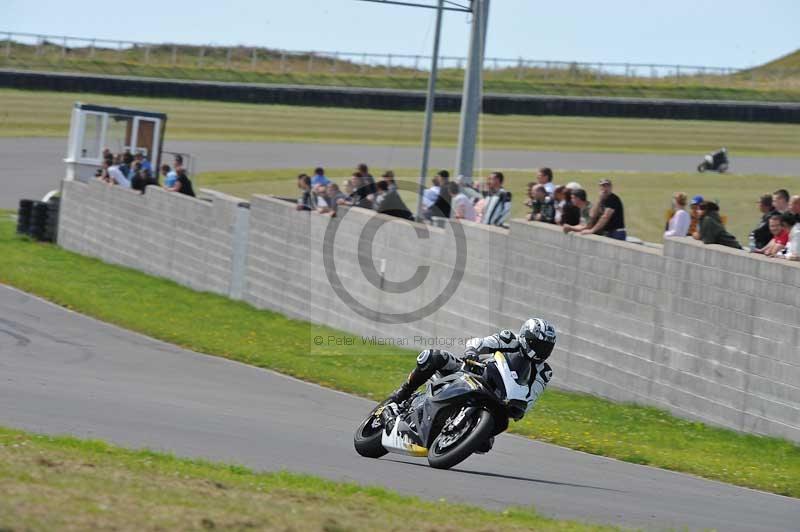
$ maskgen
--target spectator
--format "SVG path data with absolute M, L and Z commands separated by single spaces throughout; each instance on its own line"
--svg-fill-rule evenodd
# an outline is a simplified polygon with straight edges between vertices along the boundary
M 544 167 L 539 169 L 537 176 L 538 183 L 544 186 L 548 196 L 552 196 L 555 191 L 555 186 L 552 181 L 553 181 L 553 173 L 551 169 L 547 167 Z
M 357 167 L 357 171 L 363 179 L 364 183 L 367 188 L 367 195 L 371 195 L 374 196 L 377 192 L 375 180 L 373 176 L 369 172 L 368 166 L 364 163 L 360 163 Z
M 695 195 L 692 199 L 690 206 L 690 225 L 689 229 L 688 234 L 692 235 L 698 231 L 700 214 L 699 209 L 700 204 L 702 204 L 704 200 L 703 196 L 699 195 Z
M 118 165 L 118 169 L 123 173 L 126 179 L 130 180 L 132 173 L 132 169 L 131 167 L 134 160 L 133 156 L 130 151 L 126 150 L 122 155 L 122 163 Z
M 152 174 L 152 166 L 150 162 L 144 155 L 141 151 L 137 151 L 134 157 L 134 161 L 139 163 L 140 167 L 145 170 Z
M 593 218 L 591 214 L 592 208 L 592 204 L 588 201 L 586 191 L 580 188 L 572 190 L 572 203 L 578 210 L 578 218 L 576 222 L 574 211 L 569 213 L 570 221 L 575 223 L 566 222 L 562 225 L 562 229 L 565 233 L 576 232 L 580 232 L 593 226 Z
M 585 191 L 581 189 L 574 190 L 567 187 L 564 193 L 566 202 L 562 210 L 560 225 L 565 226 L 575 226 L 581 224 L 581 208 L 575 203 L 587 204 Z M 576 198 L 575 193 L 580 190 L 582 194 L 581 199 Z
M 750 233 L 749 237 L 751 244 L 751 251 L 764 248 L 773 237 L 769 229 L 769 220 L 772 215 L 778 213 L 773 207 L 773 200 L 772 195 L 766 194 L 761 196 L 758 203 L 760 211 L 762 214 L 761 220 L 754 230 Z
M 349 199 L 349 203 L 353 206 L 368 209 L 372 209 L 373 207 L 374 194 L 370 193 L 370 186 L 360 172 L 356 172 L 352 174 L 350 182 L 352 187 L 352 192 Z
M 664 237 L 683 237 L 688 234 L 691 221 L 690 215 L 685 209 L 688 199 L 686 194 L 682 192 L 678 192 L 673 195 L 673 203 L 674 213 L 668 223 L 667 229 L 664 234 Z
M 570 202 L 571 198 L 571 192 L 564 184 L 556 187 L 552 197 L 555 208 L 554 223 L 560 225 L 562 224 L 563 211 L 566 204 Z
M 504 176 L 501 171 L 491 172 L 487 178 L 487 189 L 485 193 L 485 202 L 482 208 L 482 214 L 481 223 L 498 226 L 502 226 L 506 223 L 511 211 L 511 194 L 503 188 Z
M 763 253 L 764 255 L 773 257 L 784 250 L 788 243 L 789 237 L 789 232 L 794 224 L 794 215 L 789 212 L 784 213 L 776 213 L 770 216 L 769 221 L 769 228 L 772 238 L 764 248 L 754 250 L 755 253 Z M 783 219 L 785 214 L 786 220 Z
M 624 210 L 622 201 L 612 190 L 613 186 L 610 180 L 604 179 L 599 182 L 600 195 L 599 204 L 599 218 L 592 226 L 581 231 L 581 234 L 599 234 L 610 238 L 624 241 L 627 237 L 624 219 Z
M 135 173 L 131 180 L 131 188 L 139 191 L 144 194 L 147 186 L 153 185 L 158 186 L 158 181 L 152 177 L 152 174 L 146 169 L 142 168 L 140 163 L 140 168 Z
M 175 182 L 177 179 L 177 173 L 171 169 L 169 165 L 165 164 L 161 166 L 161 172 L 164 177 L 164 187 L 169 188 L 173 187 Z
M 437 217 L 450 218 L 451 212 L 451 198 L 448 190 L 449 178 L 449 172 L 442 170 L 436 177 L 439 191 L 436 199 L 430 210 L 431 217 Z
M 327 186 L 331 182 L 324 174 L 324 170 L 321 166 L 314 169 L 314 174 L 311 178 L 311 186 L 316 189 L 320 185 Z
M 574 182 L 571 182 L 567 183 L 566 188 L 572 191 L 580 189 L 582 189 L 582 187 L 579 183 L 572 181 Z
M 395 174 L 392 170 L 388 170 L 383 173 L 381 177 L 382 177 L 383 181 L 387 182 L 389 191 L 397 190 L 397 186 L 395 180 Z
M 335 216 L 338 210 L 338 206 L 341 204 L 347 204 L 347 196 L 341 192 L 339 186 L 335 183 L 332 182 L 327 185 L 324 197 L 326 201 L 326 207 L 320 210 L 321 213 Z
M 118 165 L 112 165 L 107 167 L 108 183 L 119 185 L 125 188 L 131 188 L 131 184 L 130 180 L 125 172 L 123 172 L 122 167 Z
M 376 210 L 380 213 L 413 221 L 414 217 L 403 201 L 396 189 L 391 190 L 387 181 L 383 180 L 377 183 L 378 195 L 376 199 Z
M 778 189 L 773 194 L 773 205 L 774 209 L 780 213 L 786 212 L 789 207 L 789 198 L 790 200 L 789 192 L 785 189 Z
M 544 185 L 538 184 L 532 188 L 532 194 L 531 213 L 527 216 L 527 220 L 532 221 L 537 221 L 547 223 L 554 223 L 555 211 L 555 206 L 552 197 L 547 195 Z
M 692 236 L 697 240 L 701 240 L 706 244 L 717 244 L 738 249 L 742 249 L 735 237 L 726 230 L 719 216 L 719 207 L 715 202 L 705 201 L 698 206 L 699 218 L 699 226 L 698 231 L 694 232 Z
M 183 155 L 179 154 L 175 154 L 174 157 L 174 162 L 173 166 L 176 167 L 183 167 L 184 163 Z
M 433 212 L 431 212 L 439 197 L 441 190 L 442 182 L 449 182 L 449 172 L 446 170 L 441 170 L 432 178 L 432 186 L 423 192 L 422 204 L 425 211 L 423 216 L 429 220 Z
M 300 210 L 309 211 L 316 210 L 317 202 L 311 186 L 311 178 L 306 174 L 302 173 L 297 176 L 297 186 L 301 193 L 301 194 L 297 201 L 296 210 Z
M 464 189 L 470 187 L 462 186 L 455 182 L 450 182 L 448 185 L 448 191 L 452 200 L 452 217 L 461 220 L 476 221 L 477 217 L 476 211 L 472 201 L 464 192 Z
M 794 223 L 790 232 L 789 240 L 784 253 L 779 257 L 795 261 L 800 260 L 800 195 L 794 195 L 790 201 L 790 209 L 789 213 L 794 217 Z
M 456 182 L 459 186 L 459 190 L 461 194 L 463 194 L 473 202 L 473 205 L 482 198 L 481 194 L 472 184 L 471 179 L 465 178 L 462 174 L 456 177 Z

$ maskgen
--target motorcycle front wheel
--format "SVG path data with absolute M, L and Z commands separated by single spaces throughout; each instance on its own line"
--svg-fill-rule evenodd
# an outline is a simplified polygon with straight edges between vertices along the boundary
M 707 168 L 707 164 L 704 162 L 705 163 L 701 163 L 697 168 L 698 172 L 703 173 L 705 172 Z
M 434 440 L 428 451 L 428 461 L 431 467 L 442 469 L 449 469 L 466 459 L 484 444 L 492 435 L 494 424 L 491 414 L 486 410 L 480 409 L 461 426 L 448 431 L 446 426 Z
M 380 414 L 385 403 L 380 403 L 359 426 L 356 430 L 354 436 L 354 446 L 359 455 L 371 458 L 379 458 L 387 454 L 388 451 L 382 446 L 381 440 L 384 426 Z

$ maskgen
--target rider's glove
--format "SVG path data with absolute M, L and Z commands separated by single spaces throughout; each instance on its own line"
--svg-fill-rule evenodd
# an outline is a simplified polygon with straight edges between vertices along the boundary
M 475 349 L 471 348 L 468 348 L 465 352 L 462 358 L 464 360 L 479 361 L 480 356 Z

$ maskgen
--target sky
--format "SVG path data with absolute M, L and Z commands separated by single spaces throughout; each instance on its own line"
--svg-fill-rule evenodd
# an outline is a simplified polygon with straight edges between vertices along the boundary
M 565 61 L 655 63 L 744 68 L 763 63 L 800 48 L 800 0 L 672 0 L 666 1 L 630 0 L 586 1 L 491 0 L 486 57 Z M 152 42 L 173 42 L 193 44 L 250 45 L 296 50 L 384 53 L 426 55 L 431 51 L 435 11 L 351 0 L 231 0 L 220 2 L 138 0 L 127 14 L 122 5 L 99 0 L 0 0 L 0 32 L 7 31 Z M 469 31 L 469 15 L 462 13 L 448 13 L 444 16 L 441 55 L 465 57 Z M 432 5 L 436 0 L 418 0 Z

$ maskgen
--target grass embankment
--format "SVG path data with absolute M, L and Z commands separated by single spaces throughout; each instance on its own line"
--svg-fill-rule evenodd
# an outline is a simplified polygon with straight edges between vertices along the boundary
M 428 72 L 412 68 L 376 66 L 314 56 L 309 63 L 309 55 L 287 56 L 281 61 L 280 54 L 269 50 L 259 50 L 254 64 L 251 49 L 235 49 L 229 58 L 225 48 L 180 46 L 174 58 L 171 45 L 153 48 L 146 59 L 144 48 L 119 51 L 96 49 L 92 58 L 88 49 L 72 48 L 64 58 L 59 47 L 47 45 L 37 52 L 33 46 L 12 45 L 11 57 L 0 56 L 0 67 L 33 70 L 233 82 L 338 86 L 425 90 Z M 757 69 L 735 75 L 701 75 L 657 78 L 601 74 L 583 69 L 534 68 L 514 66 L 484 71 L 484 88 L 486 92 L 517 94 L 531 94 L 729 100 L 800 101 L 800 85 L 796 68 L 788 71 L 784 68 L 764 71 Z M 463 86 L 464 70 L 440 65 L 438 90 L 459 92 Z
M 612 177 L 617 194 L 624 200 L 626 225 L 630 235 L 652 242 L 662 242 L 667 210 L 670 209 L 672 193 L 682 191 L 692 197 L 697 194 L 720 201 L 722 215 L 727 216 L 727 227 L 743 245 L 747 243 L 747 236 L 760 217 L 756 204 L 759 196 L 784 187 L 793 193 L 798 193 L 798 178 L 757 175 L 730 175 L 686 173 L 620 173 L 555 170 L 556 182 L 562 185 L 574 180 L 586 187 L 590 201 L 597 201 L 597 183 L 601 177 Z M 226 171 L 202 173 L 195 179 L 200 186 L 213 188 L 245 198 L 254 193 L 272 194 L 293 197 L 297 195 L 296 176 L 299 172 L 310 173 L 311 168 L 303 169 Z M 523 204 L 527 183 L 535 180 L 535 172 L 505 171 L 507 189 L 514 193 L 512 216 L 522 218 L 529 212 Z M 400 179 L 416 182 L 417 169 L 394 169 Z M 329 177 L 351 175 L 352 169 L 325 169 Z M 413 208 L 416 204 L 414 194 L 406 194 L 407 204 Z M 372 169 L 373 175 L 379 175 L 383 169 Z M 486 175 L 491 169 L 482 169 L 480 175 Z M 336 182 L 342 182 L 345 177 L 337 177 Z
M 0 137 L 28 137 L 63 136 L 67 135 L 72 103 L 79 101 L 165 112 L 169 115 L 166 138 L 172 140 L 251 141 L 368 144 L 396 146 L 419 146 L 423 126 L 423 112 L 248 104 L 155 98 L 127 97 L 79 93 L 59 93 L 0 89 Z M 796 156 L 800 151 L 800 129 L 797 125 L 695 121 L 506 115 L 481 115 L 478 149 L 660 153 L 680 153 L 697 155 L 699 161 L 703 154 L 724 145 L 733 155 L 780 156 Z M 434 119 L 433 146 L 452 147 L 457 144 L 459 113 L 437 113 Z M 119 146 L 108 146 L 115 151 Z
M 383 398 L 403 380 L 414 363 L 415 353 L 394 347 L 370 347 L 359 338 L 255 308 L 212 294 L 195 292 L 168 281 L 71 253 L 51 245 L 34 243 L 14 235 L 14 223 L 8 218 L 0 222 L 0 282 L 34 293 L 72 309 L 187 348 L 275 370 L 321 384 L 374 399 Z M 533 413 L 511 427 L 514 432 L 552 443 L 632 462 L 688 472 L 714 479 L 800 498 L 800 447 L 784 440 L 745 435 L 679 419 L 657 409 L 608 402 L 593 397 L 550 389 L 543 397 Z M 330 334 L 354 339 L 351 346 L 313 346 L 313 336 Z M 481 334 L 487 331 L 465 331 L 465 334 Z M 282 347 L 278 352 L 273 348 L 278 342 Z
M 443 502 L 426 502 L 383 489 L 332 482 L 309 476 L 287 473 L 254 473 L 242 467 L 183 459 L 149 451 L 131 451 L 100 442 L 63 437 L 53 438 L 0 428 L 0 529 L 5 530 L 246 530 L 307 530 L 332 532 L 350 530 L 406 530 L 409 523 L 417 523 L 421 530 L 475 530 L 610 531 L 618 528 L 550 519 L 537 515 L 533 509 L 509 509 L 501 513 Z

